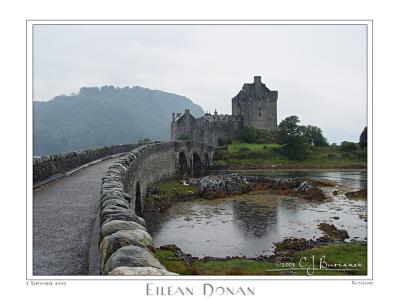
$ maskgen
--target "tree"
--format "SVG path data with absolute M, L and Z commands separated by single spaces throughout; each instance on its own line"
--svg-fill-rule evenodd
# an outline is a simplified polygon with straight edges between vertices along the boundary
M 303 138 L 304 136 L 304 126 L 301 126 L 297 124 L 301 122 L 297 116 L 289 116 L 281 122 L 278 126 L 278 141 L 282 144 L 286 144 L 291 141 L 295 138 Z
M 305 127 L 298 125 L 301 122 L 297 116 L 290 116 L 285 119 L 279 124 L 278 129 L 278 139 L 279 143 L 284 145 L 282 148 L 282 153 L 290 159 L 300 160 L 305 158 L 307 153 L 307 141 L 305 135 Z
M 365 127 L 362 132 L 359 139 L 359 144 L 361 148 L 366 148 L 367 146 L 367 127 Z
M 322 131 L 319 127 L 311 125 L 307 125 L 309 126 L 305 127 L 305 136 L 307 140 L 310 145 L 321 146 L 328 146 L 328 144 L 327 140 L 323 135 Z

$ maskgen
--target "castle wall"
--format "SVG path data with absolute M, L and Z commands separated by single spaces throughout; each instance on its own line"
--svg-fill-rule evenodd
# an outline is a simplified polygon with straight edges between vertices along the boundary
M 196 119 L 194 128 L 193 135 L 194 140 L 201 141 L 207 144 L 217 146 L 219 140 L 230 140 L 234 139 L 237 133 L 237 130 L 241 128 L 241 124 L 238 119 L 230 115 L 219 115 L 216 114 L 212 115 L 207 115 L 201 118 Z
M 185 135 L 190 139 L 212 145 L 217 146 L 220 139 L 225 141 L 234 139 L 238 133 L 238 130 L 246 126 L 253 126 L 258 129 L 273 130 L 277 129 L 277 104 L 278 92 L 269 90 L 261 81 L 261 76 L 255 76 L 253 84 L 245 83 L 239 93 L 232 100 L 232 115 L 205 114 L 207 115 L 196 119 L 191 116 L 189 110 L 185 110 L 185 114 L 176 118 L 174 113 L 171 125 L 171 140 L 174 141 L 181 135 Z
M 177 140 L 180 136 L 185 135 L 190 139 L 193 139 L 193 132 L 195 124 L 195 118 L 190 114 L 190 110 L 186 109 L 184 114 L 180 116 L 177 118 L 175 118 L 175 112 L 173 115 L 173 119 L 171 123 L 171 141 L 173 141 Z

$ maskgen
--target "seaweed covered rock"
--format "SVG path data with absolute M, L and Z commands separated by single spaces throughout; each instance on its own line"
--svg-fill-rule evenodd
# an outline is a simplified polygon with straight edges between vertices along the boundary
M 324 232 L 323 236 L 317 239 L 318 241 L 322 242 L 343 241 L 348 238 L 349 238 L 348 232 L 345 230 L 339 230 L 335 225 L 331 224 L 324 223 L 320 223 L 318 226 L 319 229 Z
M 350 199 L 367 199 L 367 188 L 364 188 L 357 191 L 349 192 L 345 193 L 345 196 Z

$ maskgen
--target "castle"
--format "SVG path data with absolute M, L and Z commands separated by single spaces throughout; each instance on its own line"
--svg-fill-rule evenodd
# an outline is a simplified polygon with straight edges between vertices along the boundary
M 239 130 L 247 126 L 252 126 L 258 129 L 268 130 L 274 130 L 277 126 L 277 104 L 278 92 L 269 90 L 261 81 L 261 76 L 254 76 L 254 83 L 245 83 L 240 91 L 232 100 L 232 115 L 224 115 L 215 113 L 213 114 L 207 113 L 203 116 L 199 118 L 195 118 L 190 114 L 190 110 L 186 109 L 184 113 L 173 113 L 171 125 L 171 140 L 188 139 L 212 145 L 217 146 L 223 142 L 234 139 L 237 135 Z

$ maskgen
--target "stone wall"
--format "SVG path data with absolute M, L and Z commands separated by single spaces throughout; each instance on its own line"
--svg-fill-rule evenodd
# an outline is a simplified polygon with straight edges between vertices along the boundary
M 129 153 L 111 166 L 102 180 L 101 195 L 100 228 L 100 241 L 99 245 L 101 274 L 106 275 L 178 275 L 169 271 L 154 257 L 152 239 L 146 228 L 146 223 L 142 217 L 143 201 L 148 185 L 160 180 L 173 174 L 176 169 L 174 147 L 173 143 L 160 143 L 156 142 L 138 147 Z
M 116 145 L 100 147 L 92 149 L 88 149 L 71 152 L 52 155 L 47 155 L 33 158 L 33 184 L 58 174 L 61 174 L 85 164 L 93 161 L 99 159 L 116 154 L 128 152 L 137 147 L 137 144 L 127 144 L 123 145 Z

